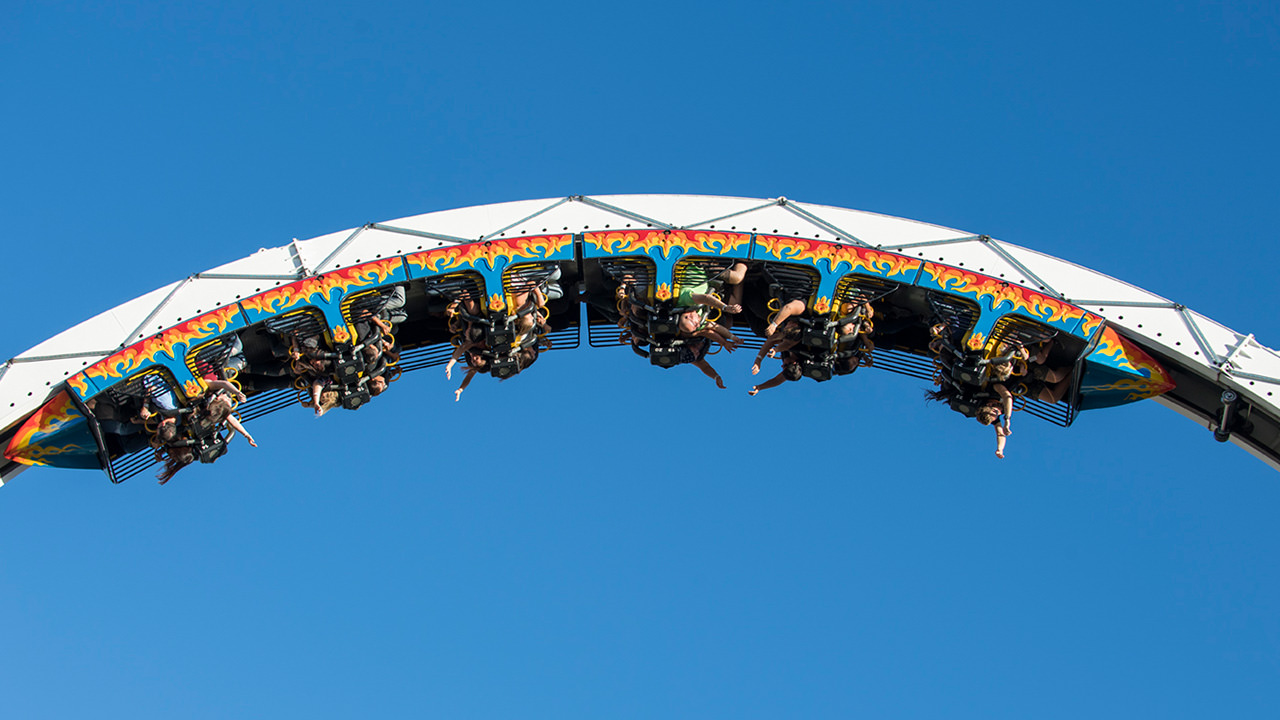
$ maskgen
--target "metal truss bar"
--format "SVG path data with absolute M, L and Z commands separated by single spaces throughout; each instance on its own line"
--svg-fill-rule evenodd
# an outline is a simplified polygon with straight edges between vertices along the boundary
M 1040 288 L 1060 297 L 1065 296 L 1056 290 L 1047 282 L 1042 279 L 1009 253 L 996 241 L 986 236 L 981 236 L 980 240 L 995 251 L 998 255 L 1011 265 L 1028 279 L 1037 284 Z
M 923 247 L 931 247 L 965 242 L 980 241 L 982 236 L 974 235 L 942 240 L 921 242 L 896 245 L 880 245 L 875 247 L 880 248 L 894 250 L 899 250 Z
M 755 207 L 721 216 L 682 226 L 682 229 L 692 228 L 736 217 L 778 205 L 776 201 L 772 201 L 765 204 Z
M 511 229 L 553 209 L 561 205 L 573 201 L 568 197 L 561 199 L 554 203 L 506 226 L 481 237 L 481 241 L 489 240 Z
M 675 226 L 597 200 L 588 196 L 573 196 L 570 198 L 579 201 L 596 208 L 605 210 L 624 217 L 668 230 L 676 230 Z
M 27 363 L 73 359 L 88 357 L 98 357 L 108 355 L 114 352 L 115 348 L 103 351 L 90 351 L 42 356 L 18 357 L 10 359 L 6 364 L 6 366 L 10 364 Z
M 430 239 L 457 244 L 466 244 L 477 242 L 477 239 L 462 238 L 458 237 L 424 231 L 396 227 L 379 223 L 373 223 L 366 227 L 372 229 Z
M 1195 321 L 1194 318 L 1186 308 L 1181 306 L 1176 309 L 1191 333 L 1197 344 L 1205 355 L 1207 360 L 1215 365 L 1220 365 L 1221 361 L 1211 347 Z
M 1079 299 L 1067 299 L 1073 304 L 1080 306 L 1092 305 L 1102 307 L 1129 307 L 1163 309 L 1178 309 L 1181 307 L 1177 303 L 1169 302 L 1120 301 L 1110 301 Z
M 314 270 L 314 274 L 318 275 L 322 273 L 327 265 L 332 261 L 371 225 L 366 225 L 357 228 L 318 264 Z
M 296 275 L 251 274 L 219 273 L 196 273 L 193 277 L 197 279 L 230 280 L 297 280 Z
M 141 323 L 132 331 L 126 335 L 119 347 L 125 347 L 129 345 L 135 336 L 145 329 L 149 324 L 171 301 L 177 294 L 191 282 L 194 276 L 189 276 L 179 283 L 151 313 L 147 315 Z
M 797 205 L 788 201 L 784 198 L 779 198 L 777 204 L 794 214 L 807 220 L 833 233 L 839 238 L 845 239 L 863 247 L 871 247 L 871 245 L 852 234 L 848 233 L 831 223 Z

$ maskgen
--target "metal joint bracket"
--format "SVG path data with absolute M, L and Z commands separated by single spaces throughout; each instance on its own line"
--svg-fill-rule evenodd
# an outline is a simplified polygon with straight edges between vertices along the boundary
M 309 276 L 311 274 L 302 259 L 301 251 L 299 247 L 297 238 L 293 238 L 288 246 L 291 258 L 297 268 L 297 277 L 302 278 Z
M 1254 334 L 1248 334 L 1240 339 L 1228 352 L 1226 356 L 1216 363 L 1221 370 L 1229 374 L 1235 370 L 1235 366 L 1233 360 L 1236 355 L 1240 354 L 1247 343 L 1255 340 Z

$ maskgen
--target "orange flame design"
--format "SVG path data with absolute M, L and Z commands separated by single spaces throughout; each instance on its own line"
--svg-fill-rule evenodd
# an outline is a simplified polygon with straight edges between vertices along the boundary
M 64 391 L 52 398 L 26 421 L 16 434 L 13 441 L 15 445 L 26 445 L 38 434 L 50 434 L 57 431 L 62 425 L 80 416 L 69 395 Z
M 497 258 L 502 257 L 510 261 L 529 258 L 544 259 L 551 257 L 565 247 L 572 243 L 572 235 L 557 235 L 553 236 L 539 236 L 524 238 L 509 238 L 487 241 L 485 256 L 493 266 Z
M 221 333 L 231 324 L 239 309 L 236 305 L 230 305 L 198 317 L 134 344 L 92 365 L 81 373 L 86 377 L 108 379 L 125 377 L 162 354 L 175 359 L 174 349 L 182 343 L 189 347 L 196 341 Z
M 490 296 L 488 305 L 490 310 L 496 312 L 502 311 L 507 307 L 503 295 L 500 293 L 495 293 Z
M 1097 355 L 1109 358 L 1115 366 L 1146 378 L 1146 383 L 1154 388 L 1152 394 L 1145 397 L 1161 394 L 1175 388 L 1176 384 L 1168 373 L 1158 362 L 1136 345 L 1110 327 L 1106 327 L 1092 355 Z
M 967 344 L 971 350 L 980 350 L 985 344 L 986 338 L 981 332 L 975 332 L 970 337 Z
M 1093 313 L 1086 311 L 1082 322 L 1079 331 L 1086 338 L 1091 337 L 1095 329 L 1103 322 L 1103 318 Z
M 751 239 L 749 234 L 694 231 L 667 231 L 648 230 L 644 231 L 621 231 L 584 234 L 584 241 L 594 244 L 602 251 L 609 254 L 641 254 L 657 249 L 665 259 L 669 257 L 674 249 L 721 255 L 747 245 Z
M 405 257 L 407 262 L 431 273 L 440 273 L 459 268 L 465 265 L 474 267 L 476 262 L 485 256 L 482 245 L 477 242 L 469 245 L 445 247 L 411 254 Z
M 395 275 L 402 267 L 402 263 L 398 256 L 373 261 L 334 272 L 328 273 L 321 277 L 326 278 L 327 290 L 340 289 L 345 293 L 351 288 L 382 284 Z
M 974 296 L 975 298 L 990 297 L 993 308 L 998 308 L 1003 303 L 1010 303 L 1014 309 L 1022 310 L 1042 321 L 1064 323 L 1081 318 L 1086 314 L 1084 310 L 1043 294 L 987 276 L 966 272 L 957 268 L 926 262 L 924 270 L 938 285 L 947 291 Z
M 79 397 L 84 398 L 89 394 L 89 388 L 86 379 L 82 372 L 75 375 L 70 377 L 67 382 L 76 392 Z
M 63 390 L 52 398 L 26 421 L 15 435 L 5 452 L 5 456 L 15 461 L 30 465 L 35 464 L 45 464 L 39 462 L 41 447 L 30 445 L 39 436 L 52 435 L 68 423 L 82 417 L 68 393 Z M 43 454 L 55 454 L 52 449 Z
M 670 300 L 672 296 L 671 286 L 666 283 L 662 283 L 657 286 L 655 296 L 657 300 L 662 301 Z
M 831 308 L 831 304 L 830 299 L 824 296 L 816 298 L 813 309 L 815 313 L 820 315 L 828 313 Z
M 300 283 L 294 283 L 241 300 L 241 305 L 247 310 L 269 315 L 279 313 L 303 301 L 306 296 L 300 293 L 301 288 Z
M 1153 394 L 1161 394 L 1175 388 L 1176 384 L 1168 373 L 1160 364 L 1148 355 L 1135 347 L 1127 351 L 1133 364 L 1137 366 L 1139 372 L 1148 377 L 1150 383 L 1158 388 Z
M 327 302 L 335 289 L 344 294 L 351 289 L 381 284 L 394 275 L 401 266 L 398 256 L 374 261 L 294 282 L 259 294 L 241 301 L 245 309 L 268 315 L 280 313 L 305 302 L 318 295 Z
M 58 447 L 54 447 L 39 445 L 32 446 L 25 448 L 22 454 L 9 458 L 22 464 L 31 465 L 49 465 L 43 460 L 48 457 L 77 452 L 89 452 L 90 449 L 71 443 Z
M 330 329 L 332 337 L 335 342 L 344 343 L 350 341 L 351 336 L 348 330 L 343 326 L 335 326 Z
M 511 261 L 522 259 L 547 259 L 572 243 L 572 234 L 514 238 L 506 238 L 438 248 L 406 255 L 405 260 L 420 269 L 433 274 L 445 272 L 465 266 L 474 268 L 479 260 L 488 260 L 491 267 L 496 265 L 496 260 L 501 257 Z
M 83 397 L 90 391 L 84 377 L 108 380 L 126 377 L 163 354 L 177 360 L 173 349 L 182 344 L 191 347 L 195 342 L 224 332 L 240 311 L 239 305 L 231 304 L 166 330 L 123 349 L 96 363 L 68 381 Z M 301 303 L 317 294 L 328 298 L 333 291 L 383 283 L 401 267 L 399 257 L 378 260 L 300 281 L 264 292 L 241 301 L 244 308 L 266 314 L 275 314 Z
M 888 277 L 909 273 L 919 268 L 923 261 L 896 254 L 850 245 L 798 238 L 774 236 L 757 236 L 756 240 L 765 250 L 784 261 L 805 261 L 817 266 L 824 260 L 828 260 L 832 272 L 839 272 L 842 265 L 847 264 L 850 272 L 857 270 Z
M 1155 383 L 1133 378 L 1121 378 L 1104 385 L 1094 385 L 1082 387 L 1082 392 L 1090 394 L 1129 390 L 1130 391 L 1125 397 L 1126 402 L 1141 400 L 1157 396 L 1173 388 L 1160 383 Z
M 1112 328 L 1107 327 L 1100 338 L 1098 344 L 1091 354 L 1105 357 L 1111 359 L 1117 367 L 1137 373 L 1137 368 L 1133 366 L 1124 352 L 1124 347 L 1118 334 Z
M 196 380 L 186 380 L 183 386 L 183 390 L 187 398 L 195 398 L 200 396 L 204 390 L 202 383 Z

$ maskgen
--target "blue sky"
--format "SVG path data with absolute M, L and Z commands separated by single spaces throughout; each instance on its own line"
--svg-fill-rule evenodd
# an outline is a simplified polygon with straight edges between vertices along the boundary
M 919 382 L 873 372 L 827 384 L 800 383 L 749 399 L 748 357 L 725 363 L 726 392 L 688 368 L 662 372 L 621 351 L 561 352 L 510 383 L 476 382 L 457 406 L 445 378 L 420 372 L 359 413 L 281 412 L 254 425 L 259 450 L 239 446 L 216 466 L 188 469 L 162 489 L 142 475 L 116 488 L 93 472 L 31 471 L 0 491 L 3 704 L 9 717 L 439 716 L 460 718 L 589 717 L 1270 717 L 1280 700 L 1278 478 L 1260 462 L 1155 404 L 1086 413 L 1070 430 L 1024 421 L 998 465 L 987 430 L 921 400 Z M 1268 294 L 1275 288 L 1280 12 L 1273 3 L 1083 3 L 1039 9 L 1021 3 L 705 4 L 172 4 L 17 3 L 0 11 L 6 281 L 0 288 L 6 358 L 100 311 L 173 280 L 268 247 L 366 223 L 457 206 L 581 193 L 676 192 L 792 198 L 898 215 L 978 232 L 1076 261 L 1174 299 L 1276 348 L 1280 331 Z

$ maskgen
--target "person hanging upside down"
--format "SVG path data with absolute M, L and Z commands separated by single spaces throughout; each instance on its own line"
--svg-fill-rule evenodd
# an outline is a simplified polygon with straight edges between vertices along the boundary
M 996 393 L 997 397 L 987 401 L 977 412 L 976 420 L 985 427 L 994 425 L 997 439 L 996 456 L 1003 460 L 1007 439 L 1011 434 L 1011 421 L 1013 409 L 1013 394 L 1001 383 L 992 383 L 990 387 Z

